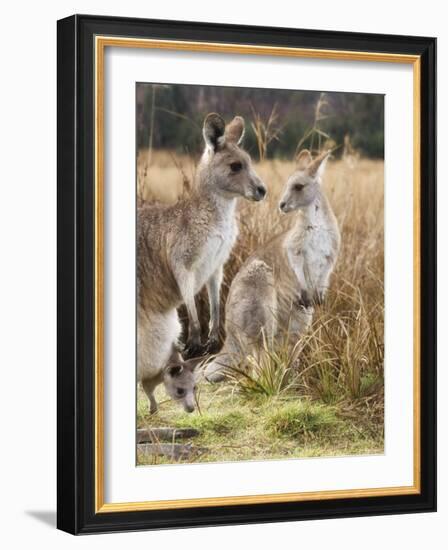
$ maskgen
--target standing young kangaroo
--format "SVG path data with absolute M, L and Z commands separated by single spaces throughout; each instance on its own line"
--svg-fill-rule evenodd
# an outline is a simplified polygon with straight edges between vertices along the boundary
M 149 397 L 153 413 L 157 407 L 153 393 L 154 387 L 162 381 L 161 374 L 168 363 L 171 356 L 176 353 L 176 347 L 181 328 L 176 308 L 185 303 L 188 314 L 188 335 L 185 355 L 190 358 L 204 352 L 201 342 L 201 329 L 195 303 L 195 296 L 205 284 L 208 292 L 210 308 L 210 324 L 207 351 L 215 351 L 218 345 L 220 289 L 224 264 L 228 258 L 237 236 L 237 225 L 235 217 L 237 197 L 258 201 L 266 196 L 266 187 L 254 171 L 249 155 L 239 147 L 244 131 L 244 120 L 237 116 L 226 126 L 224 120 L 214 112 L 206 117 L 203 128 L 205 150 L 197 170 L 197 185 L 190 196 L 171 206 L 145 206 L 138 209 L 137 232 L 138 356 L 138 378 Z M 185 375 L 189 368 L 181 370 Z
M 285 190 L 279 204 L 280 210 L 285 213 L 297 211 L 297 218 L 293 228 L 275 237 L 248 258 L 232 282 L 226 306 L 226 340 L 221 354 L 206 368 L 205 375 L 209 381 L 216 382 L 224 378 L 226 368 L 238 362 L 241 357 L 257 349 L 263 337 L 272 342 L 276 337 L 281 337 L 284 331 L 297 336 L 305 332 L 311 323 L 314 310 L 312 306 L 323 302 L 340 247 L 340 235 L 336 218 L 320 185 L 329 153 L 322 154 L 313 160 L 309 150 L 303 150 L 298 154 L 296 170 L 286 183 Z

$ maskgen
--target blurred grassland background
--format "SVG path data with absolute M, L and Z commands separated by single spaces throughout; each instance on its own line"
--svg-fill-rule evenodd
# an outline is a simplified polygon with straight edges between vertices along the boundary
M 186 443 L 191 444 L 187 462 L 196 462 L 383 453 L 384 446 L 384 162 L 384 96 L 374 95 L 188 86 L 137 84 L 137 192 L 140 201 L 174 202 L 181 196 L 189 193 L 194 186 L 196 165 L 203 149 L 202 122 L 208 112 L 219 112 L 228 122 L 237 114 L 245 117 L 246 129 L 243 146 L 251 154 L 256 170 L 268 187 L 268 199 L 257 204 L 240 199 L 238 211 L 239 237 L 225 269 L 220 312 L 224 319 L 226 298 L 231 281 L 249 254 L 276 234 L 291 227 L 296 215 L 280 215 L 278 203 L 285 181 L 294 170 L 293 156 L 296 150 L 306 147 L 316 152 L 327 147 L 337 148 L 324 176 L 324 187 L 338 220 L 342 236 L 342 247 L 325 304 L 317 308 L 311 330 L 301 341 L 301 353 L 297 359 L 288 348 L 265 349 L 257 361 L 249 356 L 253 374 L 218 386 L 201 383 L 198 396 L 199 410 L 189 416 L 165 396 L 162 385 L 156 392 L 160 407 L 159 413 L 151 417 L 145 395 L 138 389 L 137 427 L 195 427 L 200 434 Z M 198 309 L 205 339 L 208 325 L 208 300 L 204 291 L 197 296 Z M 137 451 L 138 464 L 172 463 L 174 458 L 150 455 Z M 186 328 L 186 312 L 181 308 L 180 317 Z
M 164 84 L 141 84 L 136 88 L 137 144 L 138 150 L 149 146 L 149 131 L 152 127 L 152 145 L 154 149 L 162 149 L 195 155 L 202 150 L 202 125 L 204 117 L 210 112 L 217 112 L 227 120 L 238 114 L 247 120 L 244 144 L 247 151 L 255 154 L 258 150 L 258 139 L 255 126 L 258 119 L 265 123 L 271 119 L 271 129 L 277 136 L 269 144 L 266 158 L 278 158 L 291 159 L 298 143 L 317 121 L 318 128 L 338 144 L 342 144 L 345 136 L 349 135 L 353 147 L 368 158 L 384 158 L 384 100 L 382 94 L 330 93 L 325 94 L 325 105 L 321 106 L 319 118 L 316 122 L 316 108 L 322 93 L 313 91 L 298 91 L 267 89 L 233 88 L 209 86 L 188 86 Z

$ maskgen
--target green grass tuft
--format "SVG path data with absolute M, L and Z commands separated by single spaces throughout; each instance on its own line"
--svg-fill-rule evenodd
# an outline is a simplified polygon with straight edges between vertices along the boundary
M 236 388 L 240 394 L 248 399 L 252 399 L 260 397 L 267 398 L 280 397 L 289 393 L 293 390 L 296 380 L 296 375 L 295 368 L 297 352 L 297 346 L 293 346 L 289 345 L 285 336 L 285 342 L 273 347 L 264 338 L 261 348 L 256 355 L 252 353 L 246 357 L 242 357 L 242 362 L 246 364 L 246 368 L 237 372 L 235 378 Z
M 267 428 L 274 434 L 289 437 L 296 437 L 306 435 L 315 434 L 329 428 L 333 428 L 338 422 L 334 409 L 325 405 L 315 404 L 307 400 L 302 400 L 284 404 L 273 410 L 266 421 Z
M 245 416 L 241 413 L 237 411 L 220 413 L 218 412 L 210 413 L 203 413 L 200 415 L 184 415 L 176 420 L 176 427 L 192 427 L 198 430 L 203 434 L 207 432 L 211 432 L 220 435 L 232 433 L 235 433 L 245 427 Z

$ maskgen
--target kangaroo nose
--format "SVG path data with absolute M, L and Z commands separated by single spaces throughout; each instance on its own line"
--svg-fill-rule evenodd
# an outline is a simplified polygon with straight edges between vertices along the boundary
M 266 193 L 266 189 L 262 186 L 260 186 L 260 185 L 256 187 L 257 198 L 260 200 L 265 197 Z
M 284 201 L 280 202 L 279 206 L 280 210 L 282 210 L 283 212 L 285 205 L 286 207 L 286 203 L 287 202 Z

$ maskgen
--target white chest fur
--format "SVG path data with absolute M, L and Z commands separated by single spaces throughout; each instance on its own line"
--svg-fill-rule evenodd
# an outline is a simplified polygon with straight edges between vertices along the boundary
M 200 256 L 195 264 L 195 293 L 197 293 L 211 277 L 215 271 L 227 261 L 234 245 L 238 234 L 238 228 L 235 219 L 234 208 L 232 208 L 215 224 L 211 228 L 202 248 Z
M 309 287 L 315 287 L 317 282 L 328 269 L 328 265 L 333 255 L 333 248 L 331 236 L 329 230 L 324 227 L 317 227 L 306 230 L 302 253 L 304 257 L 304 272 L 305 278 Z
M 300 286 L 310 290 L 319 286 L 319 282 L 331 267 L 335 254 L 334 245 L 335 241 L 331 226 L 327 224 L 325 219 L 315 216 L 313 220 L 311 221 L 305 217 L 301 217 L 296 225 L 291 231 L 288 236 L 285 243 L 287 252 L 287 256 L 292 269 L 296 275 Z

